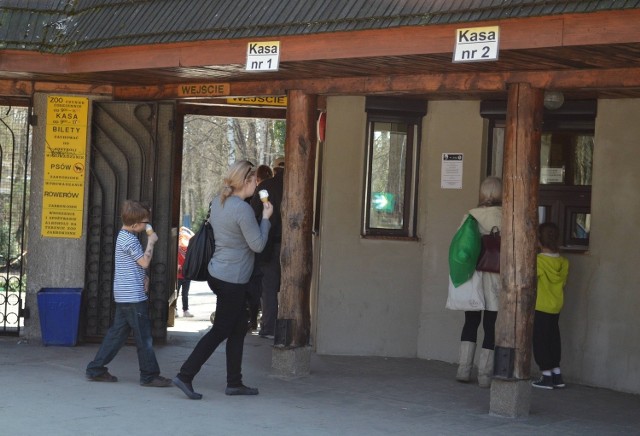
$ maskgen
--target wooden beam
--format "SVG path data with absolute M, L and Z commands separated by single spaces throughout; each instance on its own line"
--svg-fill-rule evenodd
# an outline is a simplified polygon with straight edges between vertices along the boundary
M 288 93 L 285 152 L 286 159 L 283 200 L 281 206 L 282 224 L 281 267 L 282 273 L 275 344 L 290 347 L 303 347 L 309 345 L 310 333 L 310 293 L 312 266 L 313 194 L 316 147 L 316 96 L 306 94 L 297 90 L 293 90 Z
M 73 83 L 43 82 L 36 82 L 16 80 L 0 80 L 0 95 L 15 96 L 26 96 L 31 97 L 35 92 L 52 93 L 72 93 L 89 94 L 112 95 L 114 92 L 112 85 L 97 85 Z
M 59 55 L 34 51 L 18 50 L 0 50 L 0 71 L 12 71 L 34 73 L 44 73 L 49 74 L 66 73 L 69 60 L 69 55 Z
M 65 83 L 43 82 L 35 82 L 33 88 L 33 92 L 54 93 L 76 93 L 83 94 L 106 95 L 112 95 L 114 91 L 112 86 L 107 84 L 101 85 L 74 83 Z
M 530 83 L 532 87 L 557 90 L 586 89 L 627 89 L 640 88 L 640 68 L 628 68 L 628 69 L 552 71 L 522 71 L 491 73 L 461 73 L 379 76 L 292 80 L 255 81 L 249 82 L 230 82 L 230 97 L 240 96 L 283 95 L 289 89 L 297 89 L 309 94 L 332 95 L 344 94 L 355 95 L 366 95 L 395 93 L 410 94 L 441 94 L 478 92 L 483 93 L 506 92 L 507 85 L 511 83 Z M 114 86 L 114 96 L 115 100 L 150 100 L 177 99 L 179 85 L 163 85 L 161 86 Z M 191 98 L 191 102 L 199 100 Z
M 248 42 L 259 40 L 279 40 L 281 44 L 281 62 L 318 60 L 349 59 L 364 57 L 417 55 L 422 54 L 452 53 L 455 42 L 455 29 L 462 27 L 479 27 L 489 25 L 499 25 L 501 34 L 500 49 L 507 50 L 633 42 L 640 42 L 640 34 L 637 30 L 637 24 L 640 20 L 640 10 L 635 9 L 508 19 L 462 23 L 367 30 L 259 38 L 228 39 L 117 47 L 76 52 L 64 55 L 57 55 L 32 51 L 8 50 L 0 52 L 0 71 L 37 72 L 55 74 L 64 73 L 69 74 L 156 68 L 237 65 L 246 63 L 246 50 Z
M 459 98 L 478 98 L 477 94 L 506 93 L 506 86 L 511 83 L 530 83 L 533 87 L 566 91 L 577 90 L 636 90 L 640 88 L 640 67 L 626 69 L 604 69 L 560 71 L 521 71 L 494 73 L 460 73 L 335 78 L 300 80 L 289 80 L 238 82 L 230 82 L 230 97 L 237 96 L 284 95 L 288 89 L 299 89 L 306 93 L 317 95 L 325 95 L 425 94 L 435 99 L 440 95 L 450 98 L 452 94 L 459 94 Z M 0 95 L 30 96 L 35 92 L 69 92 L 107 95 L 112 94 L 115 100 L 139 100 L 143 101 L 166 100 L 179 100 L 179 85 L 143 86 L 125 86 L 95 85 L 49 82 L 35 82 L 15 80 L 0 80 Z M 183 102 L 204 103 L 211 103 L 210 96 L 202 99 L 184 98 Z
M 502 354 L 500 349 L 513 350 L 513 373 L 504 377 L 520 380 L 526 380 L 530 377 L 531 355 L 531 342 L 536 291 L 537 213 L 539 178 L 540 146 L 543 106 L 543 90 L 534 88 L 529 84 L 522 83 L 509 85 L 507 116 L 504 149 L 502 234 L 501 251 L 501 282 L 502 286 L 495 334 L 496 354 L 496 375 L 506 363 L 500 361 Z
M 27 107 L 31 106 L 31 99 L 24 97 L 4 97 L 0 95 L 0 105 L 6 106 L 23 107 Z
M 182 114 L 216 116 L 240 118 L 253 118 L 276 119 L 286 119 L 286 108 L 268 108 L 231 106 L 227 105 L 221 106 L 215 106 L 192 104 L 178 104 L 178 113 Z
M 33 83 L 27 81 L 11 80 L 0 80 L 0 95 L 13 96 L 25 96 L 30 97 L 33 93 Z

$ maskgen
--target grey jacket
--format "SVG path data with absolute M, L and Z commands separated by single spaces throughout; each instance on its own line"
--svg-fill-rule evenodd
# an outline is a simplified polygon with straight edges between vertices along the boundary
M 237 196 L 233 195 L 228 198 L 223 206 L 220 202 L 220 196 L 215 197 L 212 203 L 210 212 L 210 221 L 213 227 L 215 240 L 215 252 L 208 266 L 209 275 L 229 283 L 243 284 L 248 283 L 252 273 L 254 264 L 254 254 L 262 251 L 266 245 L 271 224 L 269 220 L 263 218 L 258 225 L 252 207 Z

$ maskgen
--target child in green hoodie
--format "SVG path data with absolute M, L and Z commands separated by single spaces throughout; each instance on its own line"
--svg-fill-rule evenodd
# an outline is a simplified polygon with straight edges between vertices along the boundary
M 544 223 L 538 227 L 538 241 L 540 252 L 537 256 L 537 295 L 534 318 L 533 339 L 533 350 L 534 358 L 542 373 L 542 378 L 532 383 L 533 387 L 545 389 L 565 388 L 560 369 L 561 349 L 561 343 L 559 327 L 559 314 L 563 305 L 563 295 L 569 269 L 569 263 L 567 259 L 559 255 L 559 229 L 554 223 Z

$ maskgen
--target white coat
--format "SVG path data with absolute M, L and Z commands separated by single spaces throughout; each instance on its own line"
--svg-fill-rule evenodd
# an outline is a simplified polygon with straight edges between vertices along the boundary
M 489 234 L 494 226 L 501 230 L 502 206 L 491 206 L 489 207 L 478 207 L 470 210 L 469 213 L 478 221 L 479 230 L 481 235 Z M 496 273 L 481 272 L 483 290 L 485 301 L 485 310 L 492 311 L 498 311 L 499 303 L 499 298 L 501 287 L 500 275 Z

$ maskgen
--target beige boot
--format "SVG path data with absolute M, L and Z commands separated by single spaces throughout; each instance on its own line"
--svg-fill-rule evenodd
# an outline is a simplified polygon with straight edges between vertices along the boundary
M 478 366 L 478 383 L 480 387 L 485 388 L 490 388 L 493 374 L 494 358 L 494 350 L 482 348 L 480 352 Z
M 474 357 L 476 346 L 475 342 L 462 341 L 460 347 L 459 361 L 459 365 L 456 376 L 456 380 L 463 382 L 469 382 L 471 373 L 473 367 Z

